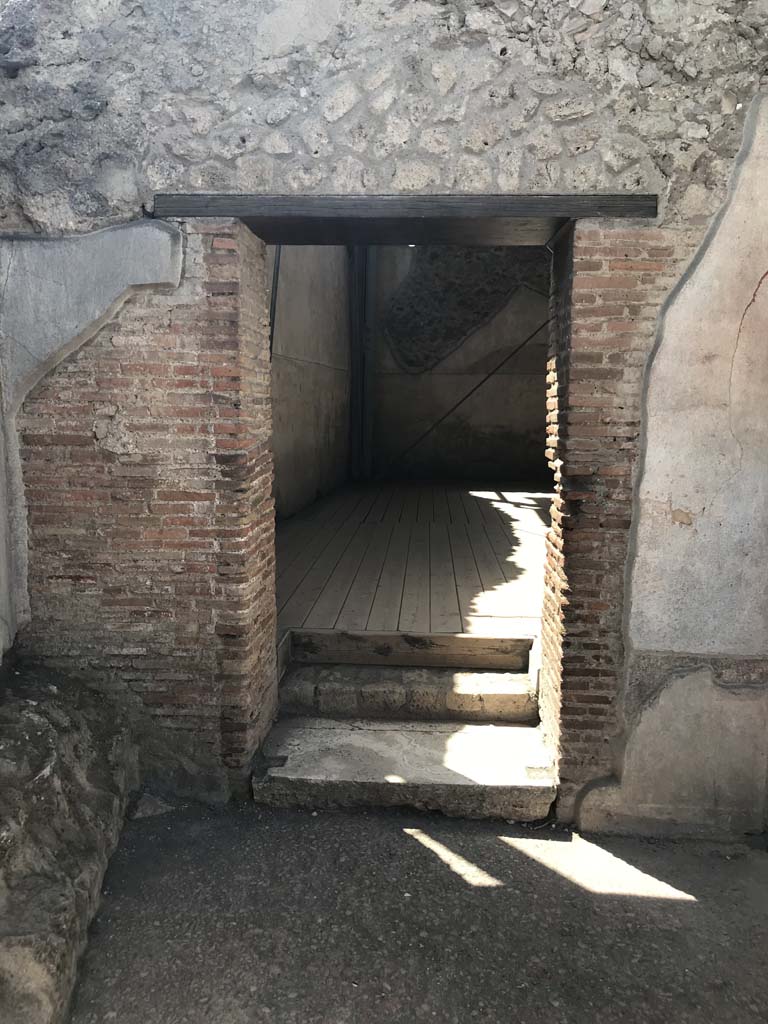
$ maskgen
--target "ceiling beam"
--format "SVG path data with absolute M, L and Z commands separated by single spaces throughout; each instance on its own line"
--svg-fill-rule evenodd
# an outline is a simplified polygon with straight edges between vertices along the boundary
M 241 219 L 258 237 L 271 244 L 452 244 L 475 245 L 543 245 L 567 222 L 576 218 L 617 217 L 649 218 L 657 215 L 657 196 L 637 194 L 445 195 L 328 196 L 318 195 L 206 194 L 159 194 L 155 196 L 154 216 L 175 218 L 212 217 Z
M 541 217 L 560 218 L 616 217 L 651 218 L 657 216 L 657 195 L 622 193 L 608 194 L 448 195 L 273 195 L 251 194 L 174 194 L 162 193 L 155 196 L 154 213 L 155 217 L 231 217 L 244 219 L 265 218 L 313 219 L 318 218 L 368 219 Z

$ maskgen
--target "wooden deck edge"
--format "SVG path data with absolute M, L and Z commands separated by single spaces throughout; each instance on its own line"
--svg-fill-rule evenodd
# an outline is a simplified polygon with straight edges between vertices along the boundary
M 432 634 L 353 632 L 312 629 L 292 629 L 290 633 L 290 660 L 296 663 L 331 663 L 373 665 L 397 665 L 418 667 L 481 668 L 526 671 L 534 637 L 530 635 L 501 638 L 482 637 L 469 634 Z

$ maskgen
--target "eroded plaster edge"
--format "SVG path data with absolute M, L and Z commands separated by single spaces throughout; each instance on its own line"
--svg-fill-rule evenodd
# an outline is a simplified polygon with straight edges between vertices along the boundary
M 638 551 L 641 493 L 645 477 L 648 451 L 649 392 L 654 363 L 664 341 L 667 317 L 678 297 L 699 268 L 715 239 L 736 195 L 744 167 L 752 151 L 763 104 L 768 109 L 768 93 L 758 93 L 751 102 L 745 118 L 743 139 L 729 181 L 725 199 L 709 225 L 703 238 L 680 277 L 664 301 L 659 312 L 654 341 L 645 365 L 641 388 L 641 411 L 638 462 L 632 490 L 631 519 L 624 576 L 625 584 L 625 598 L 622 616 L 622 635 L 624 651 L 624 665 L 623 678 L 625 683 L 635 650 L 630 631 L 630 626 L 634 596 L 633 578 Z M 676 656 L 706 658 L 705 654 L 677 652 Z M 624 692 L 622 688 L 621 698 L 623 703 Z
M 742 142 L 730 175 L 725 198 L 706 230 L 703 237 L 678 280 L 665 299 L 659 311 L 653 344 L 645 364 L 641 387 L 640 435 L 637 468 L 632 488 L 631 513 L 627 557 L 624 572 L 624 601 L 622 615 L 623 662 L 620 691 L 617 695 L 620 732 L 612 741 L 614 774 L 588 781 L 568 802 L 569 806 L 562 809 L 567 817 L 581 824 L 582 806 L 586 800 L 603 792 L 609 802 L 618 798 L 621 792 L 621 775 L 628 735 L 627 685 L 636 657 L 656 655 L 660 652 L 635 650 L 630 631 L 633 601 L 633 577 L 637 559 L 641 493 L 645 477 L 648 449 L 649 394 L 654 363 L 664 341 L 668 314 L 708 253 L 734 201 L 745 166 L 752 152 L 763 106 L 768 108 L 768 92 L 759 92 L 752 98 L 745 117 Z M 675 652 L 672 660 L 680 667 L 692 664 L 709 665 L 714 658 L 705 654 Z M 627 818 L 616 830 L 626 831 L 653 832 L 658 822 L 644 823 Z M 667 686 L 661 685 L 653 690 L 632 717 L 635 723 L 640 714 L 658 702 Z M 680 832 L 687 834 L 684 825 Z
M 166 246 L 166 258 L 162 260 L 161 272 L 154 274 L 155 280 L 125 281 L 123 289 L 96 318 L 90 319 L 74 336 L 62 339 L 36 363 L 33 369 L 18 380 L 9 383 L 7 371 L 8 359 L 6 346 L 18 343 L 17 339 L 5 334 L 0 325 L 0 368 L 3 378 L 0 390 L 0 420 L 5 462 L 7 534 L 6 541 L 9 617 L 0 634 L 0 654 L 12 644 L 19 629 L 30 620 L 30 604 L 28 588 L 28 538 L 27 515 L 17 422 L 17 415 L 30 391 L 61 362 L 91 340 L 110 321 L 134 293 L 160 287 L 178 288 L 184 276 L 184 234 L 180 226 L 166 222 L 144 219 L 111 226 L 78 235 L 46 237 L 12 235 L 0 236 L 0 244 L 10 243 L 9 260 L 0 302 L 10 284 L 13 249 L 19 246 L 54 247 L 114 235 L 114 260 L 118 264 L 124 252 L 122 244 L 126 231 L 156 232 L 157 242 Z

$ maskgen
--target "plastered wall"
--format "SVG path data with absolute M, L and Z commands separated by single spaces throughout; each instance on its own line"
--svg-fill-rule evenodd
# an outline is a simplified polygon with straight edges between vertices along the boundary
M 348 256 L 345 248 L 325 246 L 284 246 L 281 250 L 272 358 L 273 450 L 275 473 L 274 490 L 277 516 L 289 516 L 341 483 L 346 479 L 349 448 L 349 411 L 350 375 L 348 289 Z

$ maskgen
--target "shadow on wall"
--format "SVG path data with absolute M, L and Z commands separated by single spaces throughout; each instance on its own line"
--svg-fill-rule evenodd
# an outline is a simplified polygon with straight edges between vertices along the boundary
M 374 463 L 379 474 L 391 477 L 428 477 L 490 479 L 544 476 L 545 416 L 545 388 L 550 257 L 548 251 L 537 248 L 464 248 L 446 247 L 389 247 L 376 250 L 374 282 Z

